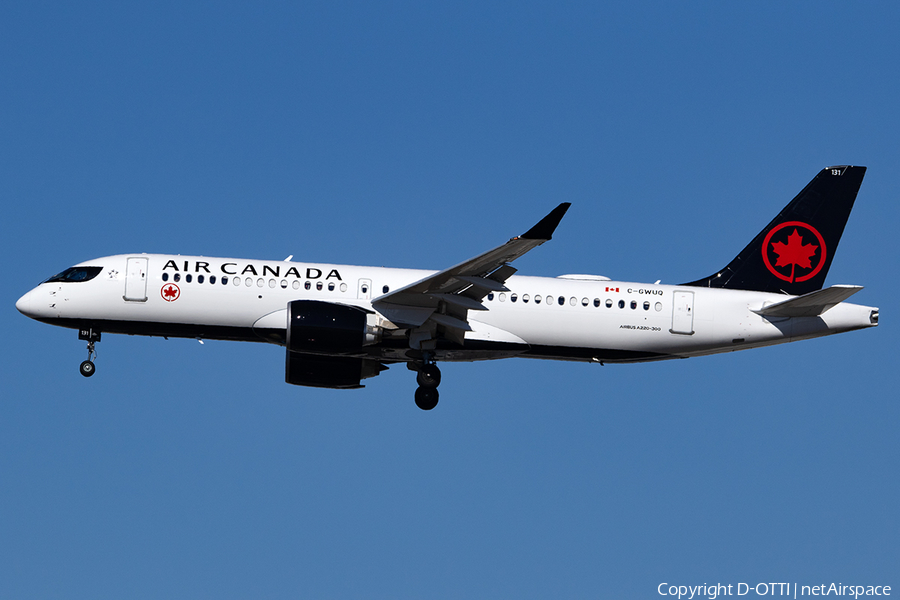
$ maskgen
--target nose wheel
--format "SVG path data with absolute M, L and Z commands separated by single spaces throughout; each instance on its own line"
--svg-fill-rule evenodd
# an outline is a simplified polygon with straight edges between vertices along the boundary
M 100 332 L 89 329 L 79 330 L 79 340 L 88 340 L 87 349 L 89 358 L 81 363 L 79 369 L 82 376 L 86 377 L 90 377 L 95 373 L 96 369 L 93 361 L 97 355 L 95 348 L 95 343 L 100 341 L 101 336 Z
M 437 388 L 441 380 L 441 372 L 435 363 L 426 363 L 418 370 L 417 377 L 417 382 L 419 386 L 415 393 L 415 402 L 418 407 L 423 410 L 432 410 L 438 404 L 439 398 L 439 393 Z
M 86 360 L 81 363 L 80 368 L 80 372 L 84 377 L 88 377 L 92 376 L 95 372 L 95 367 L 94 363 L 90 360 Z

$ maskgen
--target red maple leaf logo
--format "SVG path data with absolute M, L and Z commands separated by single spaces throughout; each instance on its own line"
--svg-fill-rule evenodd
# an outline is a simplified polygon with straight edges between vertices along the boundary
M 791 271 L 790 282 L 794 283 L 795 275 L 795 270 L 797 266 L 806 269 L 812 269 L 811 259 L 816 253 L 818 246 L 813 244 L 804 244 L 802 235 L 796 229 L 788 236 L 786 244 L 782 242 L 773 242 L 771 245 L 772 249 L 778 256 L 775 267 L 784 267 L 791 266 Z
M 161 289 L 161 294 L 164 300 L 171 302 L 177 299 L 180 295 L 180 291 L 178 287 L 174 284 L 170 284 L 165 286 Z

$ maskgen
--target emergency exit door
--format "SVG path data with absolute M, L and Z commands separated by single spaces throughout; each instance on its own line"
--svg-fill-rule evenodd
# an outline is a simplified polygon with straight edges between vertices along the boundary
M 359 279 L 358 284 L 358 299 L 365 299 L 367 300 L 371 298 L 371 279 Z
M 147 271 L 148 259 L 144 257 L 127 258 L 126 278 L 124 299 L 127 301 L 139 302 L 143 302 L 147 300 Z
M 694 292 L 678 291 L 674 293 L 672 326 L 669 332 L 689 335 L 693 334 L 693 311 Z

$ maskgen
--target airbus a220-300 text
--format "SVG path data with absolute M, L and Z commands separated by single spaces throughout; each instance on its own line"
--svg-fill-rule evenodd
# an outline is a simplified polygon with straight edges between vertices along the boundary
M 823 169 L 728 265 L 709 276 L 679 285 L 629 283 L 591 275 L 565 275 L 554 278 L 518 276 L 511 262 L 550 239 L 570 205 L 560 204 L 528 231 L 483 254 L 440 271 L 276 261 L 149 254 L 126 254 L 87 260 L 48 279 L 18 299 L 17 310 L 38 321 L 75 329 L 88 344 L 88 358 L 80 366 L 83 376 L 94 375 L 95 344 L 104 333 L 265 342 L 285 346 L 287 382 L 295 385 L 349 389 L 396 363 L 405 363 L 417 376 L 416 404 L 425 411 L 436 407 L 441 374 L 437 362 L 486 360 L 513 357 L 609 363 L 628 363 L 692 357 L 784 343 L 877 326 L 879 309 L 845 302 L 862 287 L 849 285 L 822 287 L 865 173 L 865 167 L 839 166 Z

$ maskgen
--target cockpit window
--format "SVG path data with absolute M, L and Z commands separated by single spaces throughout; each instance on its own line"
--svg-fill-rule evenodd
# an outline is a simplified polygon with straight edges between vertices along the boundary
M 71 267 L 45 281 L 44 283 L 65 282 L 82 282 L 90 280 L 94 278 L 100 273 L 103 268 L 98 266 L 82 266 L 80 267 Z

